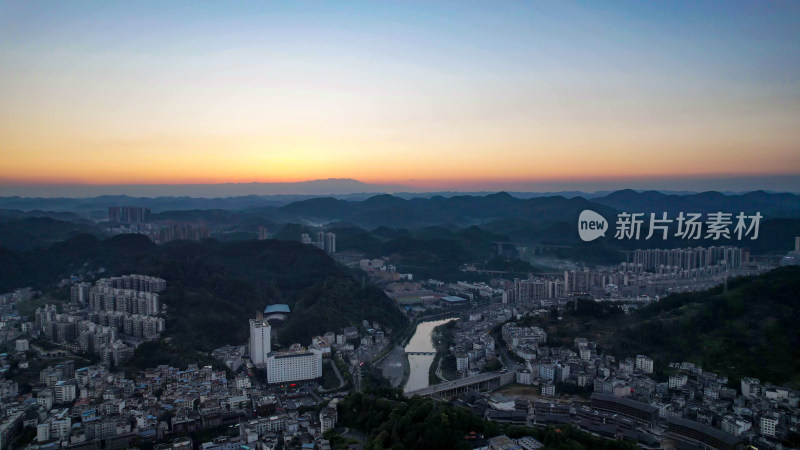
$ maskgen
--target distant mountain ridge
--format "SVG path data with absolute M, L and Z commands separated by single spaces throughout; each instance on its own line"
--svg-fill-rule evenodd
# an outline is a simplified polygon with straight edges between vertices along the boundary
M 566 222 L 573 223 L 582 209 L 592 209 L 612 221 L 618 212 L 667 213 L 671 218 L 680 213 L 744 212 L 751 215 L 759 211 L 765 219 L 787 218 L 800 219 L 800 195 L 760 191 L 731 195 L 713 191 L 681 195 L 649 191 L 622 190 L 593 198 L 556 196 L 521 196 L 503 192 L 485 195 L 419 196 L 409 198 L 389 194 L 334 196 L 288 196 L 274 197 L 254 196 L 219 198 L 166 197 L 142 198 L 123 196 L 104 196 L 87 199 L 25 199 L 17 197 L 0 198 L 0 218 L 48 217 L 79 223 L 87 223 L 86 217 L 96 221 L 106 220 L 108 206 L 141 206 L 150 208 L 157 219 L 188 220 L 207 220 L 212 222 L 249 223 L 260 220 L 276 223 L 294 222 L 314 226 L 321 226 L 338 222 L 348 222 L 364 228 L 383 226 L 398 228 L 414 228 L 451 223 L 461 227 L 497 221 L 519 219 L 535 224 Z
M 89 197 L 22 197 L 18 196 L 0 197 L 0 210 L 73 212 L 82 216 L 98 219 L 100 214 L 107 212 L 108 206 L 141 206 L 150 208 L 153 212 L 201 209 L 241 210 L 253 208 L 279 207 L 302 201 L 323 198 L 334 198 L 339 200 L 376 202 L 390 197 L 405 200 L 476 197 L 491 197 L 500 192 L 456 192 L 452 191 L 415 193 L 411 192 L 400 192 L 388 194 L 391 190 L 376 190 L 351 193 L 342 193 L 334 189 L 315 194 L 301 194 L 235 195 L 209 197 L 199 196 L 152 196 L 104 195 Z M 568 199 L 581 198 L 618 209 L 667 204 L 668 209 L 695 206 L 711 210 L 715 205 L 726 206 L 732 204 L 747 203 L 753 205 L 763 205 L 771 210 L 793 211 L 799 208 L 800 195 L 789 193 L 777 193 L 760 190 L 744 193 L 735 193 L 711 191 L 700 192 L 650 191 L 625 190 L 588 192 L 576 191 L 546 192 L 509 192 L 501 191 L 504 195 L 523 200 L 534 198 L 562 197 Z M 361 185 L 376 188 L 389 186 Z
M 273 220 L 317 224 L 323 224 L 333 222 L 349 222 L 371 228 L 380 226 L 412 228 L 449 223 L 465 226 L 505 218 L 521 218 L 535 223 L 563 220 L 573 221 L 583 209 L 593 209 L 602 214 L 613 214 L 614 210 L 606 206 L 594 203 L 580 197 L 568 199 L 559 196 L 524 199 L 516 198 L 505 192 L 480 197 L 468 196 L 417 198 L 408 200 L 389 195 L 379 195 L 363 201 L 350 201 L 331 198 L 322 198 L 296 202 L 279 208 L 272 213 Z
M 582 197 L 566 198 L 562 196 L 519 198 L 503 192 L 483 196 L 421 197 L 406 199 L 386 194 L 378 195 L 362 201 L 341 200 L 329 197 L 299 201 L 278 208 L 270 213 L 273 220 L 315 224 L 323 224 L 333 222 L 350 222 L 366 227 L 386 226 L 411 228 L 449 223 L 465 226 L 507 219 L 521 219 L 534 224 L 575 221 L 580 212 L 585 209 L 596 211 L 610 220 L 620 211 L 647 213 L 667 212 L 670 217 L 675 217 L 679 212 L 698 213 L 726 212 L 734 215 L 740 212 L 751 214 L 759 212 L 766 218 L 800 218 L 800 195 L 759 191 L 737 195 L 727 195 L 717 192 L 708 192 L 686 195 L 664 194 L 654 191 L 637 192 L 630 190 L 623 190 L 589 200 Z
M 68 212 L 66 217 L 32 216 L 22 215 L 18 217 L 7 218 L 2 215 L 3 211 L 0 211 L 0 247 L 15 251 L 28 250 L 35 248 L 45 248 L 54 244 L 81 234 L 100 234 L 100 230 L 93 224 L 86 224 L 84 219 L 73 220 Z
M 664 194 L 657 191 L 638 192 L 631 190 L 620 190 L 603 197 L 595 198 L 591 201 L 614 208 L 620 211 L 637 212 L 666 212 L 672 215 L 682 212 L 688 213 L 693 212 L 708 213 L 720 211 L 733 213 L 744 212 L 751 213 L 760 212 L 765 216 L 785 218 L 800 218 L 800 195 L 788 193 L 770 193 L 763 191 L 755 191 L 737 195 L 727 195 L 713 191 L 684 195 Z
M 164 192 L 179 197 L 208 198 L 243 197 L 250 197 L 280 195 L 304 196 L 340 195 L 369 192 L 396 192 L 413 190 L 408 186 L 393 184 L 371 184 L 348 178 L 329 178 L 295 182 L 263 182 L 207 184 L 165 184 L 143 185 L 109 185 L 103 186 L 81 185 L 64 186 L 61 191 L 71 193 L 72 198 L 87 198 L 96 197 L 100 192 L 106 196 L 165 197 Z M 0 192 L 14 193 L 18 198 L 23 191 L 26 198 L 52 198 L 53 186 L 35 186 L 17 187 L 0 185 Z

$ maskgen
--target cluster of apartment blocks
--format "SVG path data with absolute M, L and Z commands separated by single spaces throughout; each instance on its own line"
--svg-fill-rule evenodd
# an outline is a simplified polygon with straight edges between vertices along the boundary
M 164 319 L 160 317 L 127 313 L 115 311 L 86 312 L 79 314 L 72 312 L 68 314 L 57 314 L 55 305 L 46 305 L 36 310 L 36 324 L 41 324 L 41 329 L 48 340 L 58 343 L 66 343 L 75 340 L 80 334 L 82 321 L 88 321 L 98 326 L 93 328 L 90 324 L 82 324 L 96 331 L 102 331 L 112 327 L 115 334 L 148 340 L 157 337 L 164 329 Z
M 728 379 L 687 362 L 670 364 L 668 381 L 658 382 L 652 377 L 656 366 L 652 358 L 642 355 L 617 361 L 613 356 L 599 354 L 596 343 L 585 338 L 576 338 L 572 348 L 546 346 L 546 333 L 536 327 L 523 327 L 508 322 L 501 328 L 503 338 L 515 354 L 524 360 L 525 368 L 515 374 L 517 384 L 540 386 L 542 395 L 555 396 L 560 382 L 593 389 L 593 408 L 616 401 L 615 414 L 633 408 L 649 423 L 663 424 L 678 439 L 690 440 L 689 435 L 699 436 L 721 448 L 738 448 L 742 441 L 758 442 L 765 448 L 775 448 L 775 439 L 800 430 L 799 393 L 787 388 L 761 384 L 757 379 L 742 378 L 740 396 L 735 389 L 727 387 Z M 514 317 L 547 313 L 529 304 L 504 305 L 494 304 L 480 310 L 471 312 L 456 324 L 454 353 L 460 370 L 468 367 L 471 375 L 476 374 L 472 366 L 475 354 L 464 350 L 473 347 L 482 348 L 481 334 Z
M 623 414 L 628 407 L 628 415 L 636 419 L 636 415 L 647 418 L 648 423 L 665 422 L 673 438 L 697 444 L 699 442 L 717 448 L 738 448 L 745 437 L 752 442 L 775 443 L 774 438 L 784 436 L 790 431 L 796 431 L 800 422 L 800 412 L 797 408 L 799 394 L 789 389 L 772 387 L 762 390 L 759 381 L 747 378 L 742 380 L 741 396 L 737 396 L 737 390 L 726 387 L 728 379 L 689 363 L 669 364 L 673 373 L 666 382 L 659 383 L 651 378 L 654 368 L 652 359 L 643 355 L 619 361 L 615 368 L 613 358 L 595 356 L 595 344 L 584 339 L 576 339 L 577 355 L 567 352 L 559 352 L 560 361 L 538 362 L 530 361 L 529 366 L 539 370 L 526 379 L 525 370 L 516 374 L 519 383 L 542 383 L 542 395 L 555 395 L 555 389 L 550 387 L 554 381 L 593 387 L 592 407 L 606 406 L 600 409 Z M 575 360 L 576 356 L 591 364 L 582 364 Z
M 128 315 L 124 321 L 128 326 L 124 324 L 120 327 L 101 325 L 92 320 L 93 316 L 88 314 L 76 315 L 72 313 L 62 314 L 57 313 L 54 305 L 46 305 L 36 310 L 36 325 L 31 335 L 40 335 L 52 342 L 63 345 L 70 350 L 94 354 L 100 356 L 104 364 L 121 364 L 133 357 L 134 349 L 137 344 L 150 339 L 155 339 L 163 329 L 163 319 L 154 317 Z M 126 329 L 132 334 L 122 335 Z M 123 336 L 131 344 L 123 342 Z M 99 320 L 95 315 L 94 320 Z
M 17 306 L 19 302 L 27 301 L 39 294 L 37 291 L 33 291 L 30 287 L 16 289 L 12 292 L 0 294 L 0 342 L 12 342 L 19 338 L 24 334 L 28 333 L 34 328 L 34 324 L 18 314 L 18 310 Z
M 210 232 L 207 226 L 202 223 L 193 223 L 175 222 L 172 221 L 164 223 L 138 223 L 106 229 L 108 232 L 115 235 L 124 234 L 141 234 L 146 236 L 157 244 L 164 244 L 176 240 L 186 240 L 198 242 L 202 240 L 210 237 Z
M 704 425 L 716 427 L 731 435 L 744 437 L 752 443 L 756 441 L 767 448 L 774 446 L 774 439 L 785 437 L 789 432 L 800 433 L 800 392 L 784 387 L 763 384 L 757 379 L 745 377 L 740 380 L 740 395 L 733 389 L 726 387 L 727 377 L 717 377 L 692 363 L 670 363 L 670 370 L 676 371 L 669 379 L 668 388 L 677 390 L 670 402 L 665 401 L 659 404 L 661 414 L 689 417 Z
M 418 283 L 413 283 L 413 274 L 400 274 L 387 270 L 383 260 L 360 259 L 358 266 L 374 279 L 391 282 L 384 287 L 389 298 L 404 299 L 404 304 L 411 310 L 425 309 L 425 305 L 437 303 L 441 293 L 454 294 L 469 300 L 487 299 L 506 304 L 534 303 L 540 306 L 552 306 L 577 297 L 592 297 L 596 299 L 629 300 L 636 302 L 649 302 L 669 293 L 698 291 L 720 285 L 729 276 L 753 275 L 768 269 L 768 266 L 743 265 L 749 257 L 744 249 L 733 247 L 692 248 L 694 249 L 648 250 L 637 250 L 634 254 L 635 261 L 656 260 L 679 264 L 668 255 L 706 255 L 690 260 L 699 262 L 688 264 L 686 269 L 678 265 L 661 265 L 648 272 L 637 262 L 628 262 L 611 267 L 573 269 L 560 272 L 541 274 L 529 274 L 527 279 L 492 279 L 489 283 L 460 281 L 456 283 L 446 283 L 431 279 Z M 465 305 L 469 303 L 445 303 L 446 306 Z M 465 266 L 467 271 L 478 270 L 473 266 Z
M 161 366 L 141 373 L 136 384 L 143 376 L 149 386 L 158 391 L 165 377 L 176 382 L 168 382 L 166 386 L 160 388 L 163 392 L 159 405 L 173 405 L 172 411 L 177 411 L 170 424 L 170 432 L 174 435 L 225 426 L 237 426 L 239 433 L 236 437 L 218 438 L 200 445 L 205 450 L 235 450 L 245 446 L 249 448 L 274 449 L 281 446 L 285 447 L 294 440 L 321 443 L 323 432 L 335 427 L 337 420 L 337 399 L 333 400 L 317 414 L 311 413 L 298 414 L 292 400 L 278 396 L 251 386 L 250 379 L 242 375 L 236 377 L 232 382 L 227 380 L 224 372 L 216 372 L 209 367 L 201 368 L 192 365 L 185 371 L 176 371 L 170 367 Z
M 513 307 L 501 304 L 494 304 L 477 311 L 470 312 L 464 319 L 456 322 L 455 326 L 453 344 L 450 349 L 456 360 L 456 368 L 460 377 L 474 376 L 484 370 L 489 361 L 497 358 L 497 351 L 494 340 L 490 333 L 495 327 L 501 324 L 501 336 L 514 354 L 528 361 L 543 357 L 550 357 L 549 348 L 543 345 L 547 342 L 547 334 L 543 329 L 533 326 L 517 326 L 508 320 L 538 311 L 531 304 L 518 304 Z M 564 370 L 557 364 L 545 365 L 541 367 L 528 365 L 526 369 L 517 372 L 517 381 L 523 384 L 532 384 L 535 377 L 530 376 L 533 369 L 538 376 L 540 369 L 549 381 L 554 381 L 554 373 L 563 378 L 563 373 L 569 374 L 569 369 Z
M 147 236 L 157 244 L 163 244 L 175 240 L 186 240 L 199 241 L 210 237 L 209 229 L 202 223 L 191 223 L 170 221 L 159 223 L 151 223 L 151 212 L 149 208 L 133 206 L 111 206 L 109 210 L 109 224 L 117 225 L 106 229 L 113 234 L 142 234 Z
M 748 251 L 732 246 L 713 246 L 709 247 L 682 248 L 672 249 L 638 249 L 633 252 L 631 262 L 623 266 L 627 271 L 638 273 L 647 271 L 652 272 L 669 272 L 679 270 L 691 271 L 697 269 L 703 269 L 711 267 L 720 267 L 727 270 L 741 268 L 743 264 L 749 257 Z
M 535 302 L 544 306 L 552 305 L 569 297 L 589 296 L 598 297 L 605 297 L 610 287 L 618 294 L 629 297 L 637 297 L 641 295 L 649 295 L 654 296 L 659 292 L 655 286 L 648 286 L 647 281 L 642 277 L 614 270 L 586 269 L 567 270 L 563 274 L 553 274 L 546 276 L 531 276 L 527 279 L 501 280 L 493 280 L 493 283 L 501 288 L 501 303 L 530 303 Z
M 359 268 L 367 273 L 370 278 L 377 283 L 386 282 L 390 283 L 402 280 L 413 280 L 413 274 L 409 273 L 401 273 L 397 271 L 397 267 L 392 264 L 387 264 L 383 259 L 361 259 L 359 262 Z
M 516 345 L 510 343 L 511 351 L 525 361 L 526 368 L 517 372 L 516 377 L 519 384 L 540 386 L 542 395 L 547 396 L 556 396 L 556 384 L 563 383 L 573 384 L 582 387 L 596 385 L 598 375 L 602 376 L 605 372 L 608 361 L 598 356 L 595 343 L 576 338 L 575 349 L 547 346 L 545 340 L 533 340 L 529 338 Z M 649 369 L 652 373 L 652 360 L 641 355 L 634 360 L 627 360 L 622 363 L 626 367 L 630 367 L 632 372 L 634 367 L 643 372 Z M 608 388 L 623 395 L 623 390 L 630 390 L 631 386 L 623 385 L 615 385 Z
M 258 448 L 272 449 L 296 439 L 319 440 L 324 432 L 335 427 L 337 420 L 336 399 L 318 413 L 299 414 L 288 410 L 292 407 L 278 397 L 252 387 L 248 378 L 241 376 L 229 381 L 224 372 L 191 364 L 185 371 L 166 366 L 140 371 L 133 380 L 125 378 L 123 373 L 110 372 L 103 366 L 90 366 L 75 370 L 72 361 L 45 368 L 30 394 L 19 396 L 16 382 L 4 381 L 0 386 L 0 413 L 3 447 L 25 426 L 36 428 L 36 438 L 29 448 L 33 450 L 66 448 L 73 449 L 129 448 L 144 439 L 154 442 L 165 441 L 195 431 L 214 429 L 223 426 L 238 426 L 240 432 L 237 438 L 216 439 L 201 446 L 205 450 L 226 449 L 235 444 Z M 171 448 L 162 443 L 160 448 Z
M 547 347 L 547 334 L 542 328 L 534 326 L 519 326 L 508 320 L 542 312 L 535 309 L 529 304 L 510 305 L 495 304 L 470 313 L 467 320 L 458 321 L 455 328 L 453 352 L 456 358 L 456 364 L 461 376 L 475 375 L 485 366 L 486 360 L 497 357 L 490 331 L 498 325 L 503 324 L 500 330 L 502 338 L 512 353 L 525 361 L 525 368 L 516 373 L 517 382 L 523 384 L 542 384 L 545 395 L 553 395 L 553 382 L 570 382 L 577 384 L 579 371 L 565 363 L 571 358 L 575 361 L 579 361 L 577 352 L 572 352 L 567 349 Z M 593 352 L 587 342 L 581 348 L 587 366 L 597 351 Z M 592 382 L 587 378 L 580 380 L 586 384 Z
M 749 258 L 747 251 L 736 247 L 725 246 L 672 249 L 640 249 L 632 252 L 633 261 L 622 263 L 618 266 L 594 269 L 574 269 L 556 273 L 532 274 L 526 279 L 493 279 L 490 284 L 461 282 L 448 284 L 435 280 L 427 280 L 425 284 L 474 300 L 475 296 L 492 298 L 499 297 L 502 303 L 522 303 L 538 301 L 544 304 L 553 303 L 560 299 L 577 296 L 607 297 L 611 294 L 620 297 L 658 296 L 677 289 L 686 290 L 704 289 L 719 284 L 721 278 L 731 271 L 741 275 L 756 273 L 762 269 L 745 268 L 745 263 Z M 362 260 L 359 267 L 372 273 L 383 264 L 383 260 Z M 393 297 L 408 295 L 402 292 L 394 292 Z M 472 265 L 465 270 L 476 270 Z
M 367 320 L 363 320 L 361 324 L 362 331 L 357 327 L 353 326 L 344 328 L 338 333 L 328 332 L 320 337 L 331 343 L 331 348 L 337 350 L 339 355 L 352 366 L 357 366 L 360 362 L 371 361 L 377 357 L 390 345 L 389 330 L 384 330 L 382 325 L 376 321 L 371 322 Z M 359 344 L 357 348 L 349 341 L 358 340 Z
M 333 399 L 328 406 L 322 409 L 318 415 L 318 420 L 313 420 L 310 414 L 300 416 L 296 414 L 281 414 L 269 417 L 254 419 L 239 423 L 239 435 L 232 438 L 217 439 L 200 447 L 204 450 L 235 450 L 245 447 L 250 448 L 259 447 L 264 450 L 278 449 L 280 436 L 283 436 L 282 446 L 287 446 L 296 438 L 311 448 L 330 449 L 330 443 L 322 437 L 325 432 L 335 428 L 338 418 L 338 413 L 337 409 L 338 399 Z
M 674 372 L 667 383 L 648 382 L 645 372 L 628 374 L 630 361 L 626 360 L 624 369 L 613 370 L 611 376 L 596 384 L 591 399 L 591 408 L 614 415 L 597 422 L 599 415 L 595 412 L 587 416 L 596 422 L 592 427 L 581 421 L 580 409 L 566 405 L 549 404 L 562 412 L 555 416 L 539 415 L 528 418 L 528 423 L 544 425 L 570 423 L 608 437 L 625 437 L 625 431 L 641 425 L 651 428 L 664 428 L 667 438 L 703 448 L 739 449 L 748 443 L 756 448 L 775 449 L 781 448 L 781 439 L 791 432 L 796 433 L 800 424 L 800 412 L 798 408 L 798 393 L 790 389 L 772 386 L 762 389 L 758 380 L 744 378 L 741 382 L 741 395 L 734 389 L 726 387 L 727 379 L 686 362 L 669 364 Z
M 540 401 L 521 408 L 519 413 L 489 410 L 484 413 L 487 419 L 539 426 L 558 424 L 572 424 L 591 432 L 610 438 L 621 438 L 640 442 L 652 447 L 658 445 L 657 439 L 648 433 L 636 432 L 642 428 L 666 430 L 662 437 L 703 448 L 741 449 L 746 441 L 760 448 L 780 449 L 780 439 L 788 433 L 797 431 L 799 422 L 796 393 L 784 388 L 770 388 L 769 397 L 746 393 L 751 380 L 745 379 L 742 383 L 742 395 L 737 397 L 736 390 L 723 387 L 727 380 L 712 373 L 699 376 L 699 368 L 689 363 L 675 364 L 671 366 L 684 368 L 681 373 L 673 375 L 668 383 L 658 383 L 650 379 L 645 372 L 649 363 L 646 357 L 640 356 L 635 359 L 629 358 L 619 364 L 625 369 L 612 370 L 613 376 L 598 383 L 596 379 L 590 407 Z M 692 382 L 698 385 L 692 390 L 703 399 L 687 400 L 693 396 L 679 386 L 687 382 L 689 368 L 696 371 L 697 378 Z M 634 373 L 626 373 L 639 360 L 644 361 Z M 543 395 L 553 395 L 546 392 L 543 384 Z M 519 383 L 521 373 L 517 373 Z
M 125 223 L 138 223 L 147 222 L 150 220 L 151 210 L 145 207 L 129 206 L 110 206 L 108 214 L 109 218 L 109 222 L 118 224 Z
M 130 290 L 142 292 L 157 293 L 166 289 L 166 281 L 160 278 L 146 275 L 136 274 L 131 274 L 118 277 L 111 277 L 98 280 L 95 286 Z M 83 286 L 87 285 L 84 282 Z
M 498 325 L 512 318 L 511 308 L 487 308 L 482 311 L 471 313 L 463 320 L 456 321 L 453 333 L 453 343 L 450 349 L 456 360 L 456 369 L 460 378 L 477 375 L 486 368 L 487 364 L 498 356 L 494 338 L 490 334 L 492 329 Z
M 302 243 L 315 246 L 323 250 L 327 253 L 332 255 L 336 253 L 336 237 L 335 233 L 329 232 L 323 232 L 321 231 L 316 234 L 316 240 L 312 240 L 311 236 L 306 233 L 301 234 L 301 241 Z
M 98 280 L 93 287 L 90 283 L 79 283 L 71 286 L 71 303 L 75 305 L 83 305 L 94 311 L 114 311 L 133 314 L 156 316 L 161 313 L 161 305 L 158 293 L 167 288 L 165 280 L 150 276 L 133 274 L 120 277 L 106 278 Z
M 644 297 L 653 299 L 671 292 L 702 290 L 720 284 L 729 273 L 740 275 L 756 274 L 760 270 L 729 268 L 717 265 L 704 268 L 678 271 L 672 270 L 660 270 L 656 273 L 636 271 L 632 269 L 633 263 L 622 263 L 619 270 L 615 268 L 581 269 L 566 271 L 562 274 L 553 274 L 542 276 L 531 276 L 527 279 L 503 280 L 493 280 L 492 284 L 501 288 L 501 302 L 509 303 L 539 302 L 543 305 L 555 304 L 559 300 L 581 296 L 599 298 L 639 298 Z
M 45 305 L 37 309 L 35 315 L 35 326 L 31 332 L 35 335 L 40 334 L 49 341 L 64 345 L 72 350 L 99 355 L 105 364 L 120 364 L 131 358 L 135 347 L 143 342 L 159 338 L 165 327 L 165 319 L 156 315 L 162 311 L 158 292 L 165 290 L 166 283 L 163 279 L 142 275 L 126 275 L 128 276 L 100 279 L 93 287 L 88 283 L 79 283 L 71 287 L 71 302 L 65 313 L 58 313 L 55 305 Z

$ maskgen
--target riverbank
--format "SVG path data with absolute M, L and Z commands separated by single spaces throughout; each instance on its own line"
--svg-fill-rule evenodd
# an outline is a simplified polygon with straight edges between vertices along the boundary
M 457 311 L 446 311 L 444 312 L 416 317 L 404 331 L 403 330 L 400 346 L 405 348 L 416 333 L 417 326 L 421 323 L 429 322 L 449 318 L 460 318 L 461 314 Z
M 409 381 L 411 369 L 409 359 L 405 352 L 405 348 L 411 341 L 416 333 L 419 324 L 449 318 L 458 319 L 460 314 L 456 311 L 445 311 L 439 313 L 426 315 L 417 317 L 401 332 L 397 340 L 400 344 L 385 353 L 374 361 L 375 366 L 381 370 L 382 376 L 388 380 L 393 387 L 397 387 L 404 388 Z
M 453 344 L 454 340 L 453 335 L 453 329 L 455 325 L 454 321 L 449 321 L 433 329 L 432 336 L 433 343 L 436 350 L 436 354 L 429 370 L 429 385 L 437 384 L 441 382 L 445 382 L 455 378 L 456 374 L 452 373 L 445 374 L 443 364 L 450 354 L 450 348 Z
M 431 384 L 430 371 L 433 364 L 440 349 L 436 347 L 437 342 L 441 345 L 441 339 L 437 338 L 434 343 L 434 330 L 438 327 L 454 320 L 458 320 L 458 317 L 453 317 L 454 314 L 448 312 L 444 317 L 437 320 L 422 320 L 416 323 L 416 330 L 404 349 L 405 354 L 409 367 L 409 374 L 407 382 L 404 385 L 404 391 L 408 392 L 426 387 Z M 414 352 L 419 354 L 408 355 L 408 352 Z
M 388 380 L 392 387 L 400 387 L 404 386 L 408 378 L 409 370 L 408 362 L 403 347 L 395 347 L 375 364 L 381 371 L 382 376 Z

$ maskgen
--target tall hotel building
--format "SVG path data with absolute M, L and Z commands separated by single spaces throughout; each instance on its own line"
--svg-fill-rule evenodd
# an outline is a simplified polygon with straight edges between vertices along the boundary
M 260 315 L 255 319 L 250 319 L 250 331 L 249 350 L 250 358 L 253 364 L 258 367 L 262 367 L 267 363 L 268 355 L 271 351 L 271 327 L 267 321 Z

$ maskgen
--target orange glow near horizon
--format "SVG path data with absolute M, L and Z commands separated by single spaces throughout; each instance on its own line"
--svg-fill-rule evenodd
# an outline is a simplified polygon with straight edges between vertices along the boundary
M 270 138 L 200 139 L 190 137 L 165 139 L 163 145 L 156 138 L 123 143 L 110 138 L 107 143 L 76 139 L 77 143 L 65 138 L 49 143 L 31 136 L 29 140 L 21 140 L 11 152 L 5 153 L 0 174 L 0 184 L 74 184 L 97 185 L 156 184 L 203 184 L 301 181 L 334 178 L 350 178 L 369 183 L 406 185 L 422 187 L 467 186 L 472 183 L 539 181 L 623 180 L 627 178 L 741 175 L 776 175 L 790 173 L 787 168 L 800 166 L 800 156 L 791 152 L 773 152 L 774 157 L 753 161 L 747 148 L 726 152 L 693 149 L 686 152 L 669 151 L 670 143 L 653 144 L 646 153 L 624 148 L 613 139 L 594 144 L 551 141 L 525 149 L 527 141 L 516 147 L 490 142 L 464 142 L 427 150 L 424 139 L 417 143 L 371 143 L 366 141 L 302 143 L 305 139 L 280 139 L 285 145 L 271 145 Z
M 671 4 L 614 8 L 558 4 L 460 8 L 370 4 L 320 4 L 312 8 L 289 5 L 207 5 L 208 10 L 192 4 L 111 4 L 101 8 L 73 3 L 43 8 L 28 2 L 11 5 L 0 17 L 0 27 L 6 31 L 0 55 L 0 184 L 80 184 L 95 185 L 285 182 L 346 177 L 364 182 L 437 188 L 492 183 L 552 180 L 567 181 L 800 173 L 800 86 L 797 73 L 797 22 L 791 15 L 757 5 L 742 11 L 727 7 L 673 8 Z M 680 25 L 682 32 L 661 34 Z

